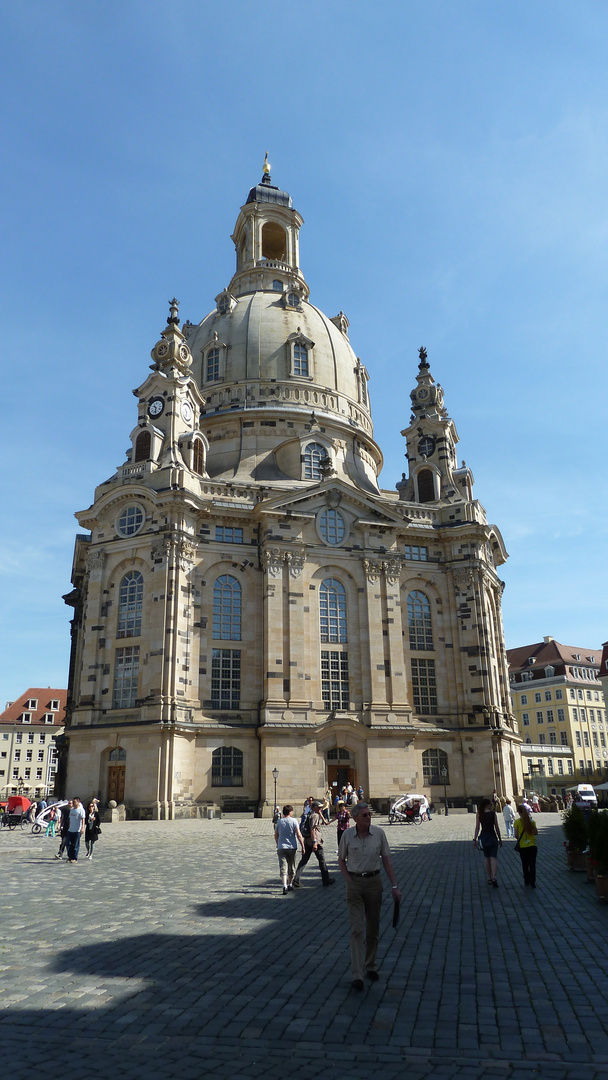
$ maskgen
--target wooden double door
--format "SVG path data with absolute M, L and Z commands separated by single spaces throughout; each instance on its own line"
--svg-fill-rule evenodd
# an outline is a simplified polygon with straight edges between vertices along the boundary
M 121 804 L 124 800 L 125 784 L 125 773 L 126 769 L 125 765 L 110 765 L 108 768 L 108 790 L 107 801 L 114 800 L 117 804 Z

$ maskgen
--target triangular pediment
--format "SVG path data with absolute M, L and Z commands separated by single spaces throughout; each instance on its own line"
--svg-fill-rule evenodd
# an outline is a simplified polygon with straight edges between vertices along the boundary
M 384 499 L 370 496 L 336 478 L 329 478 L 306 490 L 277 495 L 269 498 L 258 504 L 258 512 L 275 515 L 288 514 L 300 514 L 314 516 L 321 506 L 339 506 L 349 509 L 361 523 L 383 527 L 403 527 L 411 520 L 392 506 Z

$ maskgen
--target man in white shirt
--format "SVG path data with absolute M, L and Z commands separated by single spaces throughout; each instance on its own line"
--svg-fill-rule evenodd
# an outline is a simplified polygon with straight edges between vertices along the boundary
M 66 846 L 69 864 L 77 862 L 81 836 L 84 830 L 86 813 L 81 801 L 78 797 L 74 797 L 72 801 L 72 807 L 69 814 L 69 823 Z
M 384 830 L 371 825 L 371 812 L 367 803 L 361 801 L 350 810 L 356 826 L 345 830 L 340 841 L 338 862 L 340 870 L 346 882 L 346 898 L 351 930 L 351 967 L 353 988 L 359 990 L 364 989 L 364 974 L 373 982 L 379 979 L 376 959 L 382 898 L 381 862 L 391 882 L 393 899 L 401 899 L 401 893 L 397 885 L 389 847 Z

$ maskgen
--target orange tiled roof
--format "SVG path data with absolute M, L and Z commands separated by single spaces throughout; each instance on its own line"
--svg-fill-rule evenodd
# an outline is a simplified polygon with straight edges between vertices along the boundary
M 31 716 L 31 724 L 45 724 L 45 716 L 52 712 L 54 716 L 54 725 L 63 726 L 65 719 L 65 710 L 67 698 L 67 689 L 30 687 L 25 692 L 0 714 L 0 723 L 18 723 L 24 712 L 29 712 Z M 25 705 L 32 699 L 36 699 L 38 705 L 37 709 L 31 709 Z M 51 710 L 50 705 L 53 700 L 59 701 L 59 710 Z

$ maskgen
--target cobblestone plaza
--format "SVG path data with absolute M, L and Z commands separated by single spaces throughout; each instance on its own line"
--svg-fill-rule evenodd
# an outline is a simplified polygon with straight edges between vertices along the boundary
M 567 872 L 558 814 L 539 816 L 538 890 L 524 890 L 519 859 L 510 840 L 499 855 L 499 889 L 487 890 L 482 858 L 471 842 L 475 818 L 458 814 L 414 826 L 386 827 L 404 900 L 398 930 L 391 929 L 390 889 L 385 889 L 379 982 L 358 994 L 351 989 L 344 887 L 336 865 L 333 825 L 325 844 L 336 885 L 323 890 L 317 865 L 307 867 L 300 892 L 282 897 L 270 821 L 234 815 L 218 820 L 106 824 L 93 860 L 71 865 L 54 859 L 58 842 L 17 831 L 0 833 L 2 876 L 2 1010 L 0 1014 L 3 1074 L 17 1080 L 36 1075 L 108 1078 L 306 1078 L 340 1076 L 449 1080 L 608 1077 L 607 907 L 598 902 L 584 875 Z

